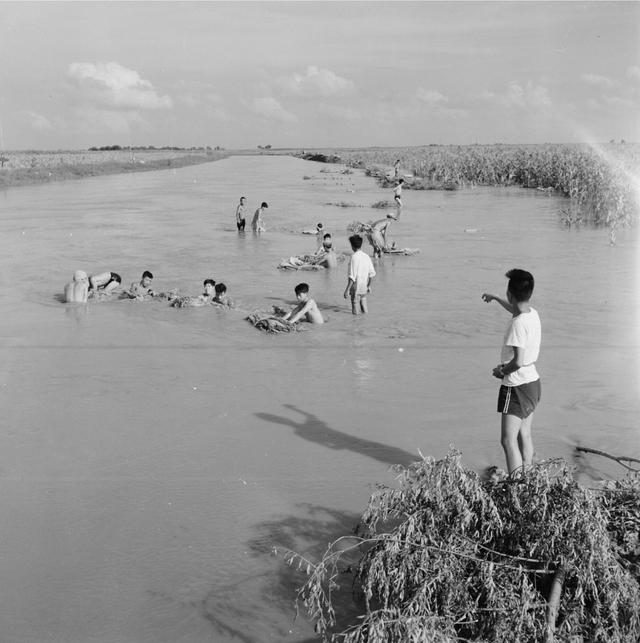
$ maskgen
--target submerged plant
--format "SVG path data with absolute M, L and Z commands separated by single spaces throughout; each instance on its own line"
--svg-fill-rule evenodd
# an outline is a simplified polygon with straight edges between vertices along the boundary
M 523 477 L 485 480 L 462 466 L 460 453 L 453 451 L 441 460 L 426 459 L 402 470 L 395 488 L 380 487 L 372 496 L 356 535 L 332 542 L 319 562 L 311 562 L 290 551 L 285 560 L 306 572 L 309 578 L 298 593 L 323 640 L 347 643 L 401 643 L 413 641 L 588 641 L 627 642 L 640 640 L 640 603 L 638 533 L 640 522 L 640 487 L 635 478 L 602 492 L 581 487 L 564 461 L 550 461 L 531 468 Z M 334 595 L 345 582 L 350 582 L 361 613 L 350 623 L 337 622 Z

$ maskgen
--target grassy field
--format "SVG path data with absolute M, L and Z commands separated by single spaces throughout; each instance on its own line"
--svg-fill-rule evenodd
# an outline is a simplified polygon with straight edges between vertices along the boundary
M 33 151 L 3 152 L 0 156 L 0 188 L 101 175 L 172 168 L 214 161 L 228 156 L 228 152 L 208 150 L 135 150 L 84 151 L 59 151 L 51 152 Z
M 400 173 L 407 176 L 407 189 L 451 189 L 472 185 L 503 186 L 516 185 L 560 194 L 570 198 L 563 215 L 567 224 L 587 222 L 607 226 L 615 236 L 615 229 L 636 222 L 640 211 L 640 144 L 611 143 L 597 146 L 582 144 L 433 146 L 394 148 L 342 149 L 321 150 L 326 156 L 335 155 L 350 166 L 364 168 L 384 185 L 393 184 L 393 162 L 400 159 Z

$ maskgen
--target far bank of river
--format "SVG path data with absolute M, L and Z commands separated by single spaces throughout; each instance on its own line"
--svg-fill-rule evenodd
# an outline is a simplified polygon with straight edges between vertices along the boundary
M 154 150 L 123 149 L 119 150 L 33 151 L 4 152 L 0 154 L 0 188 L 6 188 L 103 175 L 148 171 L 188 166 L 215 161 L 228 157 L 230 153 L 226 151 L 198 149 L 188 150 Z

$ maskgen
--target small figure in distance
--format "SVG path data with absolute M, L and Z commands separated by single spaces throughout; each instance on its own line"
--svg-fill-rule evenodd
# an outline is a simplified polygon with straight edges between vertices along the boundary
M 394 178 L 397 179 L 398 179 L 400 171 L 400 159 L 397 159 L 394 164 Z
M 318 258 L 317 263 L 327 268 L 333 268 L 337 267 L 337 257 L 332 245 L 332 238 L 330 233 L 326 233 L 323 237 L 321 248 L 315 253 Z
M 252 230 L 255 232 L 261 232 L 266 231 L 262 217 L 265 209 L 268 209 L 268 205 L 266 202 L 262 202 L 261 206 L 255 211 L 252 222 Z
M 309 295 L 309 287 L 307 283 L 299 283 L 294 290 L 299 303 L 289 312 L 284 315 L 282 318 L 292 323 L 299 321 L 303 318 L 307 321 L 314 324 L 323 324 L 324 320 L 315 301 Z
M 320 250 L 323 244 L 323 237 L 325 233 L 325 232 L 323 228 L 323 224 L 319 222 L 316 227 L 316 240 L 317 242 L 316 251 Z
M 404 183 L 404 179 L 400 178 L 398 181 L 394 190 L 394 200 L 396 204 L 396 212 L 395 216 L 391 215 L 394 220 L 399 220 L 403 206 L 402 201 L 402 187 Z
M 215 286 L 215 295 L 211 302 L 229 307 L 234 307 L 234 302 L 230 297 L 226 295 L 227 288 L 224 283 L 217 283 Z
M 486 302 L 496 301 L 512 315 L 505 334 L 501 354 L 501 363 L 493 369 L 493 375 L 501 380 L 497 410 L 501 415 L 501 444 L 505 454 L 508 472 L 511 474 L 532 464 L 534 452 L 531 431 L 534 411 L 539 402 L 541 394 L 540 380 L 535 364 L 539 354 L 541 339 L 541 324 L 538 312 L 529 304 L 534 287 L 534 279 L 532 273 L 519 269 L 512 269 L 504 275 L 508 278 L 507 300 L 488 293 L 482 293 L 482 299 Z
M 360 310 L 364 315 L 368 312 L 367 301 L 367 294 L 371 292 L 371 283 L 376 274 L 370 257 L 361 250 L 363 240 L 361 236 L 353 234 L 349 239 L 353 252 L 348 269 L 348 282 L 344 294 L 345 300 L 349 294 L 351 299 L 352 311 L 352 315 L 357 315 L 358 311 L 357 304 L 359 304 Z
M 119 274 L 112 272 L 107 272 L 96 275 L 89 276 L 89 293 L 94 296 L 98 294 L 98 293 L 106 295 L 112 294 L 120 285 L 122 280 Z
M 67 303 L 86 303 L 88 296 L 89 281 L 86 273 L 82 270 L 78 270 L 74 273 L 72 281 L 66 284 L 64 288 L 64 301 Z
M 246 197 L 242 196 L 237 207 L 236 212 L 236 218 L 237 228 L 239 232 L 245 230 L 246 216 L 245 205 Z
M 157 294 L 151 288 L 151 283 L 154 277 L 150 271 L 145 270 L 142 275 L 140 282 L 134 282 L 132 283 L 128 293 L 130 297 L 141 300 L 146 296 L 154 297 Z

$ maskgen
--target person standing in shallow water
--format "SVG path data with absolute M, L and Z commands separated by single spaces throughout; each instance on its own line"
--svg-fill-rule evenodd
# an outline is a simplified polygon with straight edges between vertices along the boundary
M 372 280 L 376 274 L 371 258 L 365 253 L 361 249 L 363 241 L 362 237 L 358 235 L 352 235 L 349 239 L 353 252 L 348 269 L 348 282 L 343 295 L 345 299 L 350 296 L 352 308 L 352 315 L 358 315 L 358 304 L 361 312 L 364 314 L 368 313 L 367 299 L 367 295 L 372 290 L 370 288 Z
M 399 178 L 400 170 L 400 159 L 397 159 L 394 164 L 394 178 L 397 179 Z
M 538 358 L 541 340 L 541 323 L 537 312 L 529 303 L 534 287 L 534 276 L 525 270 L 513 269 L 505 274 L 508 279 L 507 300 L 484 292 L 481 298 L 486 302 L 496 301 L 512 315 L 505 333 L 501 355 L 501 363 L 493 369 L 493 376 L 501 380 L 497 410 L 501 415 L 501 443 L 505 454 L 508 472 L 511 474 L 532 464 L 534 451 L 531 432 L 533 415 L 541 396 L 540 380 L 535 364 Z
M 262 232 L 266 230 L 262 217 L 265 209 L 268 209 L 268 205 L 266 202 L 262 202 L 261 206 L 255 211 L 252 222 L 252 230 L 255 232 Z
M 245 230 L 246 216 L 246 210 L 245 205 L 246 197 L 242 196 L 236 209 L 236 220 L 237 228 L 239 232 Z

